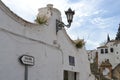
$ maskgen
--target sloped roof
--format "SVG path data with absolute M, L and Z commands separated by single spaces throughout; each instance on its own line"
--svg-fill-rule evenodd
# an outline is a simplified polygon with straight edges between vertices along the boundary
M 111 40 L 105 44 L 112 42 L 116 44 L 120 43 L 120 40 Z
M 99 48 L 108 48 L 105 44 L 105 46 L 96 47 Z
M 120 40 L 116 40 L 114 43 L 114 45 L 119 44 L 120 44 Z
M 114 44 L 112 45 L 120 44 L 120 40 L 110 40 L 110 41 L 105 44 L 105 45 L 98 47 L 97 46 L 98 50 L 100 48 L 108 48 L 107 44 L 112 43 Z

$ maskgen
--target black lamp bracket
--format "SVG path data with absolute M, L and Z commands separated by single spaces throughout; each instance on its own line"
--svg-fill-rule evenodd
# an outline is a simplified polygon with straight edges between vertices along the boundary
M 65 25 L 68 29 L 71 25 L 71 24 L 66 25 L 62 22 L 58 20 L 56 20 L 56 35 L 57 33 L 57 32 L 63 28 Z

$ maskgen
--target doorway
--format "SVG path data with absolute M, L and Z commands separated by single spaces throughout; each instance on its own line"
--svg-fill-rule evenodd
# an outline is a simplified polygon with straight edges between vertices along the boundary
M 65 69 L 64 74 L 64 80 L 78 80 L 77 77 L 77 72 L 67 71 Z

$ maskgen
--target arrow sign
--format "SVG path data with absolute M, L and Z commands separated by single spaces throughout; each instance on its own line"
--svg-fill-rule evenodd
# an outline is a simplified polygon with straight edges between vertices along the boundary
M 20 58 L 21 63 L 25 65 L 33 66 L 34 64 L 34 57 L 29 55 L 22 55 Z

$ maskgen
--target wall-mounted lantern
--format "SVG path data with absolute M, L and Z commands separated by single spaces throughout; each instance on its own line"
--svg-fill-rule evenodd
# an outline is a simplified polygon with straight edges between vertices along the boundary
M 67 17 L 68 25 L 66 25 L 62 22 L 58 20 L 56 20 L 56 34 L 60 29 L 61 31 L 62 27 L 66 26 L 68 29 L 70 27 L 73 19 L 73 15 L 76 13 L 70 9 L 72 8 L 69 8 L 67 12 L 66 10 L 65 13 Z

